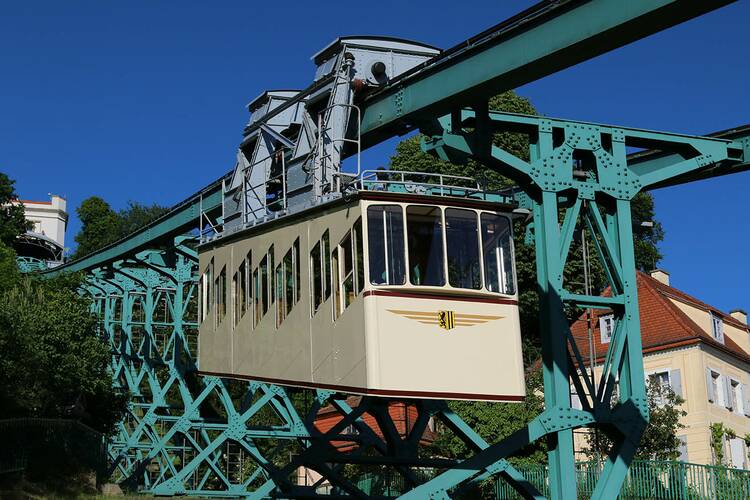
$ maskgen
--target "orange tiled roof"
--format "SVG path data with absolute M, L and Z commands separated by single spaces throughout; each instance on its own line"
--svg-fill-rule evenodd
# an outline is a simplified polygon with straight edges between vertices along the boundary
M 710 311 L 719 316 L 727 323 L 744 330 L 750 333 L 750 328 L 731 316 L 673 287 L 668 286 L 642 272 L 637 272 L 637 278 L 639 307 L 643 350 L 644 354 L 702 342 L 750 364 L 750 354 L 746 352 L 726 335 L 723 344 L 715 339 L 701 328 L 670 300 L 672 298 L 703 310 Z M 570 327 L 579 350 L 584 360 L 589 361 L 589 345 L 585 313 Z M 605 356 L 609 343 L 601 343 L 601 334 L 599 324 L 599 318 L 608 314 L 608 310 L 594 310 L 592 317 L 592 333 L 595 357 L 599 360 Z M 610 291 L 606 290 L 603 295 L 610 295 Z

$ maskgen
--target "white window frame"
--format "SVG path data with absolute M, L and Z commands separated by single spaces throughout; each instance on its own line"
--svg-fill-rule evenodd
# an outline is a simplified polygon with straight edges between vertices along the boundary
M 723 344 L 724 342 L 724 336 L 723 319 L 719 316 L 713 313 L 710 313 L 711 317 L 712 325 L 712 334 L 713 338 Z
M 718 406 L 724 407 L 726 403 L 725 399 L 726 395 L 723 382 L 723 377 L 720 372 L 713 368 L 709 367 L 709 369 L 711 376 L 711 382 L 714 388 L 713 391 L 714 399 L 711 403 Z
M 673 390 L 672 384 L 671 369 L 666 368 L 652 371 L 646 373 L 646 381 L 648 385 L 649 379 L 653 376 L 658 376 L 666 373 L 667 387 Z M 657 406 L 663 406 L 666 402 L 660 397 L 657 402 Z
M 732 408 L 729 410 L 743 415 L 745 411 L 744 406 L 742 387 L 742 382 L 732 377 L 728 377 L 729 382 L 731 391 L 730 390 L 733 401 L 732 402 Z
M 615 323 L 614 314 L 604 315 L 599 317 L 600 337 L 600 341 L 602 344 L 606 344 L 610 342 L 615 329 Z

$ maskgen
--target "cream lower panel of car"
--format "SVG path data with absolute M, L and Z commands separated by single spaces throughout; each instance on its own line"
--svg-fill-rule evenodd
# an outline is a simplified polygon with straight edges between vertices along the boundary
M 413 294 L 387 295 L 388 292 L 371 291 L 365 298 L 367 338 L 368 386 L 379 393 L 401 394 L 405 396 L 438 398 L 519 401 L 525 394 L 525 389 L 518 310 L 517 304 L 477 301 L 465 297 L 427 298 Z

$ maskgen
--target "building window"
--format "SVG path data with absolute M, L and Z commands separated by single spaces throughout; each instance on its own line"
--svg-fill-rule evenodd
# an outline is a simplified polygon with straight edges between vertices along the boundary
M 711 313 L 712 327 L 712 334 L 714 338 L 719 342 L 724 343 L 724 335 L 723 322 L 722 318 L 715 314 Z
M 647 374 L 647 378 L 650 388 L 652 383 L 655 384 L 659 392 L 655 398 L 655 402 L 660 406 L 666 404 L 665 391 L 671 390 L 675 394 L 678 396 L 682 396 L 682 387 L 680 369 L 676 369 L 674 370 L 663 370 Z
M 742 389 L 742 385 L 739 381 L 729 378 L 729 390 L 728 394 L 730 398 L 730 404 L 731 406 L 730 411 L 734 411 L 739 414 L 744 414 L 744 405 Z
M 678 447 L 679 455 L 678 460 L 682 462 L 688 462 L 688 453 L 687 440 L 687 436 L 683 435 L 678 436 L 679 443 L 679 449 Z
M 601 343 L 605 344 L 610 342 L 614 329 L 615 322 L 613 313 L 608 315 L 601 316 L 599 320 L 600 330 L 600 335 Z
M 723 377 L 716 371 L 708 368 L 707 373 L 707 381 L 708 401 L 720 406 L 724 406 L 726 402 L 726 391 L 724 390 Z

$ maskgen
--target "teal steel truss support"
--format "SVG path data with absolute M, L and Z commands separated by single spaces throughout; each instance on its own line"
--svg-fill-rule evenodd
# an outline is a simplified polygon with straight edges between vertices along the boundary
M 326 391 L 294 391 L 265 383 L 232 381 L 197 375 L 197 256 L 194 236 L 178 236 L 167 243 L 89 270 L 82 292 L 92 298 L 92 308 L 100 319 L 100 334 L 109 343 L 112 354 L 111 368 L 115 387 L 131 395 L 127 413 L 109 447 L 114 479 L 144 492 L 160 495 L 263 498 L 279 494 L 289 498 L 305 498 L 324 493 L 335 496 L 364 497 L 369 494 L 344 467 L 353 464 L 385 471 L 407 490 L 425 482 L 424 469 L 453 467 L 456 461 L 421 457 L 419 444 L 430 422 L 439 419 L 472 449 L 480 450 L 490 446 L 440 401 L 404 401 L 414 419 L 409 424 L 398 424 L 391 413 L 393 401 L 374 397 L 359 398 L 353 407 L 343 396 Z M 495 468 L 508 482 L 540 499 L 541 495 L 509 464 L 501 460 Z M 322 412 L 336 420 L 328 429 L 319 429 L 316 420 Z
M 460 486 L 506 469 L 505 457 L 537 439 L 546 438 L 549 446 L 550 496 L 557 499 L 576 499 L 575 467 L 572 430 L 585 426 L 601 428 L 614 443 L 592 498 L 616 498 L 648 419 L 643 365 L 630 202 L 638 192 L 673 179 L 711 169 L 715 174 L 734 171 L 748 155 L 747 144 L 723 139 L 680 135 L 504 113 L 488 112 L 486 106 L 457 111 L 421 127 L 426 136 L 422 148 L 448 161 L 461 162 L 471 158 L 515 180 L 524 191 L 523 201 L 532 212 L 541 323 L 545 410 L 525 428 L 501 442 L 483 448 L 472 457 L 404 495 L 405 499 L 443 496 Z M 597 380 L 586 368 L 565 313 L 567 307 L 580 308 L 589 307 L 613 309 L 616 326 Z M 563 278 L 576 228 L 587 229 L 612 291 L 607 298 L 572 293 Z M 491 144 L 493 135 L 501 131 L 525 134 L 531 143 L 529 162 Z M 657 149 L 663 153 L 659 162 L 629 162 L 629 147 Z M 582 410 L 571 408 L 571 386 L 581 398 Z M 513 486 L 527 496 L 520 483 Z

